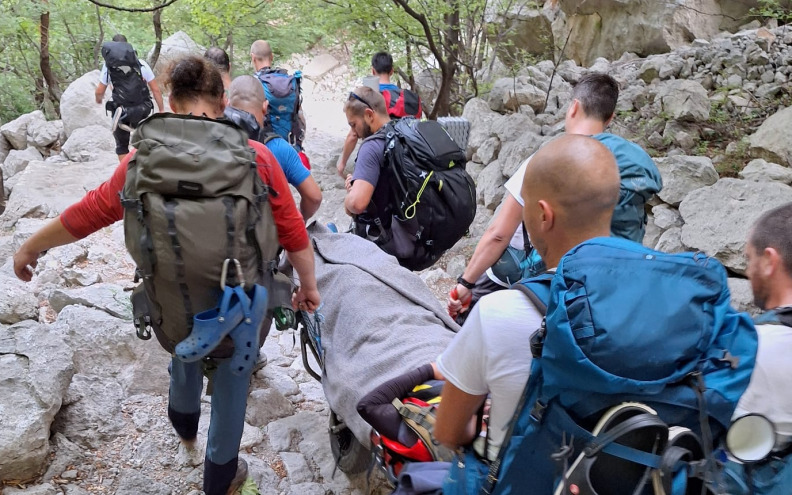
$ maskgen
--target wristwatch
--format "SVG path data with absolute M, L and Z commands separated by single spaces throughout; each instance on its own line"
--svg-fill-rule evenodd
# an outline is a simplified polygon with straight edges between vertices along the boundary
M 468 282 L 468 281 L 463 278 L 463 275 L 460 275 L 456 280 L 458 284 L 463 286 L 464 287 L 469 290 L 473 289 L 475 285 L 475 283 Z

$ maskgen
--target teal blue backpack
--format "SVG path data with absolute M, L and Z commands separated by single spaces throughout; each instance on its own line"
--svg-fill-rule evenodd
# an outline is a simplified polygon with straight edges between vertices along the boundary
M 738 400 L 748 385 L 755 361 L 757 334 L 749 316 L 731 309 L 726 271 L 718 261 L 699 253 L 669 254 L 658 252 L 622 238 L 595 238 L 579 245 L 563 256 L 554 275 L 546 273 L 518 284 L 539 310 L 547 309 L 541 328 L 531 335 L 532 363 L 530 376 L 497 459 L 489 463 L 470 449 L 452 467 L 443 494 L 528 494 L 654 494 L 652 482 L 662 486 L 667 495 L 691 493 L 720 493 L 722 471 L 714 457 L 713 448 L 728 427 Z M 595 436 L 593 425 L 603 417 L 603 412 L 626 402 L 638 402 L 652 409 L 656 415 L 640 414 L 609 431 Z M 587 484 L 564 483 L 570 466 L 608 458 L 617 466 Z M 630 428 L 659 427 L 665 433 L 648 449 L 637 448 L 621 438 Z M 702 453 L 691 455 L 696 448 L 671 447 L 669 426 L 688 429 Z M 636 465 L 642 474 L 627 487 L 623 468 Z

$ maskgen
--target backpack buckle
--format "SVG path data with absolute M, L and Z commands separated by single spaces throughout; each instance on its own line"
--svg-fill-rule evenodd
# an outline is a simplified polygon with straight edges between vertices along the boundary
M 540 400 L 537 400 L 534 405 L 532 409 L 530 414 L 531 418 L 541 423 L 545 412 L 547 408 L 547 405 L 542 403 Z
M 544 342 L 546 334 L 546 318 L 543 318 L 540 328 L 535 331 L 530 338 L 530 347 L 533 358 L 541 358 L 542 355 Z

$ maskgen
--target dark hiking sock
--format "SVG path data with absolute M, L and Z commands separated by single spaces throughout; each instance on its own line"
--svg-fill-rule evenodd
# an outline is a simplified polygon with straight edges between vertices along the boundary
M 203 489 L 206 495 L 226 495 L 232 480 L 236 474 L 238 463 L 238 458 L 236 457 L 224 464 L 215 464 L 207 458 L 204 463 L 204 478 Z
M 200 411 L 193 413 L 181 413 L 174 410 L 169 405 L 168 410 L 168 416 L 177 434 L 184 440 L 190 441 L 196 439 L 200 416 Z

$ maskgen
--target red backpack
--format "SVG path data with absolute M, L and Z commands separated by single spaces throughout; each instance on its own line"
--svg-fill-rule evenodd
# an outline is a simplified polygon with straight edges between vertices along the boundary
M 396 90 L 388 89 L 381 92 L 385 100 L 387 110 L 389 115 L 393 118 L 400 118 L 410 116 L 420 119 L 422 115 L 422 110 L 420 98 L 416 93 L 406 89 L 402 89 Z

